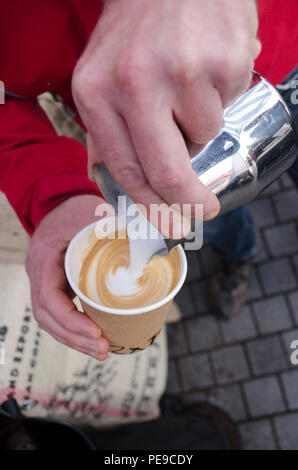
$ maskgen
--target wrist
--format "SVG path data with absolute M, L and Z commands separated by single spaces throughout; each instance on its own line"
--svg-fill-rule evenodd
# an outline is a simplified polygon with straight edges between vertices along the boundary
M 95 211 L 98 205 L 104 202 L 104 200 L 96 195 L 92 194 L 82 194 L 67 197 L 48 212 L 42 219 L 36 228 L 35 233 L 40 235 L 44 238 L 49 238 L 51 242 L 56 243 L 56 241 L 70 241 L 76 233 L 84 227 L 96 220 Z

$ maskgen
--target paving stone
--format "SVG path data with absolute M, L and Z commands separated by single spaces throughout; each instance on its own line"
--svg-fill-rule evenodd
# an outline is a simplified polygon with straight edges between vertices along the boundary
M 291 306 L 295 321 L 296 325 L 298 325 L 298 291 L 297 291 L 288 295 L 288 298 Z
M 298 370 L 289 370 L 291 371 L 284 372 L 281 376 L 282 381 L 286 396 L 288 401 L 289 407 L 291 410 L 296 409 L 298 408 Z
M 194 355 L 184 358 L 178 359 L 178 365 L 183 388 L 184 391 L 189 391 L 194 389 L 198 389 L 211 386 L 213 385 L 213 379 L 211 370 L 207 354 L 200 354 L 198 355 Z
M 249 372 L 246 360 L 244 354 L 242 346 L 231 346 L 212 352 L 212 356 L 213 364 L 215 371 L 217 382 L 220 384 L 241 380 L 246 378 L 249 376 Z
M 275 376 L 270 376 L 244 383 L 244 389 L 247 400 L 250 413 L 252 417 L 258 417 L 278 413 L 285 410 L 285 406 L 279 384 Z
M 287 352 L 287 358 L 288 366 L 291 368 L 297 368 L 297 364 L 292 363 L 292 359 L 293 359 L 292 355 L 297 349 L 297 347 L 295 346 L 291 348 L 293 341 L 298 341 L 298 329 L 294 329 L 292 330 L 282 334 L 282 339 L 285 349 Z M 294 353 L 294 358 L 296 357 Z
M 275 441 L 271 423 L 269 420 L 258 420 L 260 421 L 245 423 L 239 426 L 239 429 L 242 440 L 242 450 L 273 450 L 277 449 L 277 445 Z
M 297 340 L 298 340 L 298 329 L 296 328 L 282 334 L 282 338 L 285 348 L 290 350 L 290 345 L 292 341 Z
M 247 344 L 247 350 L 254 374 L 261 375 L 279 371 L 285 369 L 286 365 L 286 361 L 284 356 L 280 339 L 278 336 L 271 336 L 273 337 L 260 338 L 252 341 Z
M 291 265 L 287 259 L 281 259 L 269 262 L 262 265 L 258 268 L 263 286 L 266 294 L 274 294 L 280 292 L 282 292 L 296 288 L 296 282 L 294 274 Z
M 192 294 L 190 286 L 184 285 L 182 289 L 180 291 L 175 297 L 175 301 L 179 307 L 184 318 L 185 317 L 186 318 L 194 315 L 195 311 L 195 303 Z
M 175 323 L 169 324 L 167 326 L 168 345 L 169 353 L 170 357 L 175 357 L 183 355 L 187 353 L 187 347 L 185 335 L 183 325 L 180 321 Z
M 179 384 L 178 379 L 175 362 L 174 360 L 169 360 L 168 369 L 168 374 L 166 388 L 166 393 L 173 394 L 177 394 L 180 392 L 180 388 Z
M 256 331 L 251 312 L 249 306 L 245 305 L 238 313 L 237 315 L 227 321 L 223 319 L 220 323 L 220 327 L 225 343 L 241 341 L 245 339 L 251 338 L 256 336 Z
M 295 253 L 298 249 L 298 240 L 296 228 L 294 223 L 283 225 L 277 226 L 265 230 L 265 234 L 271 255 L 275 257 Z
M 298 213 L 297 204 L 297 189 L 292 189 L 287 191 L 283 191 L 278 194 L 274 195 L 273 199 L 279 219 L 282 221 L 285 221 L 290 219 L 297 218 Z
M 286 450 L 298 450 L 298 425 L 297 427 L 298 419 L 298 413 L 291 413 L 293 414 L 288 414 L 280 416 L 274 417 L 274 422 L 276 430 L 280 443 L 281 449 Z
M 287 304 L 283 296 L 276 296 L 271 298 L 258 301 L 253 303 L 252 306 L 258 325 L 259 329 L 262 334 L 272 333 L 284 330 L 291 328 L 292 324 Z
M 208 315 L 187 321 L 186 325 L 188 337 L 190 342 L 190 346 L 192 351 L 200 351 L 213 348 L 217 346 L 221 343 L 221 339 L 218 324 L 215 317 L 211 315 Z
M 293 328 L 293 329 L 282 334 L 282 337 L 285 347 L 288 348 L 290 347 L 290 343 L 295 340 L 298 340 L 298 328 Z
M 202 250 L 200 250 L 199 254 L 201 262 L 203 268 L 203 272 L 205 276 L 210 276 L 214 271 L 219 259 L 219 256 L 211 246 L 207 244 L 205 244 Z
M 222 408 L 236 421 L 240 421 L 246 419 L 246 414 L 242 396 L 241 395 L 241 391 L 239 385 L 235 384 L 227 386 L 214 388 L 208 391 L 208 401 Z
M 241 392 L 239 385 L 235 384 L 222 387 L 219 387 L 203 390 L 199 392 L 194 392 L 185 394 L 181 397 L 184 405 L 189 405 L 204 401 L 217 405 L 229 414 L 233 420 L 238 421 L 242 421 L 247 418 Z
M 203 280 L 195 283 L 191 286 L 193 298 L 194 298 L 195 306 L 195 313 L 198 314 L 204 313 L 208 311 L 210 307 L 209 304 L 209 293 L 208 282 L 207 280 Z
M 255 225 L 256 227 L 261 228 L 271 225 L 275 223 L 275 217 L 271 206 L 270 199 L 258 199 L 249 204 L 249 208 Z
M 262 295 L 261 287 L 257 278 L 256 271 L 255 269 L 251 269 L 251 271 L 249 277 L 247 290 L 246 295 L 246 299 L 249 300 L 260 298 Z
M 263 241 L 263 237 L 261 235 L 260 230 L 256 230 L 257 242 L 257 253 L 252 262 L 253 265 L 256 265 L 267 260 L 268 260 L 269 257 Z
M 186 280 L 191 282 L 197 280 L 201 277 L 202 274 L 199 262 L 199 259 L 196 251 L 185 251 L 186 257 L 187 257 L 188 267 L 187 277 Z

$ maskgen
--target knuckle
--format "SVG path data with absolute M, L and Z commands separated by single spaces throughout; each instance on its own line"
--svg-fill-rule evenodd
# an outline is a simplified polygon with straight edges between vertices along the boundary
M 136 96 L 141 93 L 146 82 L 148 75 L 150 75 L 150 61 L 145 52 L 144 54 L 144 49 L 140 51 L 140 46 L 133 46 L 128 49 L 122 59 L 119 62 L 116 69 L 117 79 L 118 83 L 120 87 L 134 96 Z
M 166 188 L 170 190 L 179 190 L 183 187 L 184 183 L 184 175 L 178 171 L 172 168 L 168 168 L 164 169 L 156 169 L 150 176 L 150 181 L 154 189 L 158 191 L 162 190 L 162 189 Z
M 238 48 L 231 49 L 229 56 L 223 55 L 219 58 L 216 70 L 213 76 L 215 88 L 218 90 L 222 103 L 223 107 L 227 107 L 239 96 L 246 90 L 249 85 L 252 76 L 253 62 L 252 58 L 249 57 L 249 54 L 241 53 Z
M 252 64 L 251 60 L 247 54 L 243 54 L 237 47 L 237 50 L 233 51 L 228 56 L 222 57 L 218 60 L 217 66 L 217 70 L 220 81 L 224 83 L 229 85 L 235 81 L 237 81 L 243 77 L 247 77 L 251 72 Z
M 100 74 L 100 75 L 95 72 L 94 68 L 87 64 L 81 65 L 79 62 L 75 69 L 72 78 L 71 87 L 72 85 L 72 92 L 75 100 L 77 104 L 83 106 L 87 108 L 92 108 L 94 104 L 94 94 L 96 91 L 97 98 L 105 92 L 105 82 L 103 78 L 104 74 Z
M 185 57 L 180 60 L 178 66 L 176 67 L 174 72 L 175 78 L 181 87 L 187 87 L 191 86 L 196 83 L 198 78 L 199 60 L 196 62 L 192 59 Z
M 185 69 L 179 71 L 178 76 L 177 74 L 177 79 L 181 87 L 186 88 L 191 86 L 195 83 L 196 79 L 196 75 L 193 70 L 188 69 L 188 71 L 185 67 Z
M 194 45 L 193 41 L 190 40 L 188 43 L 184 41 L 183 44 L 180 44 L 175 52 L 175 60 L 169 57 L 168 68 L 169 69 L 173 79 L 180 85 L 183 86 L 193 85 L 198 79 L 199 75 L 203 75 L 209 59 L 209 55 L 203 49 L 199 50 Z
M 85 67 L 83 67 L 77 66 L 74 71 L 73 73 L 71 85 L 72 85 L 72 92 L 75 98 L 76 99 L 80 102 L 89 92 L 91 87 L 90 86 L 89 75 Z
M 121 165 L 115 170 L 114 171 L 118 181 L 123 183 L 128 187 L 132 189 L 137 189 L 142 186 L 146 183 L 146 180 L 143 173 L 141 169 L 138 165 L 124 166 Z

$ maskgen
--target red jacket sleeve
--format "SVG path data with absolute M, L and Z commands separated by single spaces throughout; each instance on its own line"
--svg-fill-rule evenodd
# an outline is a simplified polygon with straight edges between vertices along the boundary
M 258 0 L 259 20 L 259 30 L 258 35 L 262 45 L 262 49 L 260 54 L 255 63 L 255 70 L 260 73 L 274 85 L 280 83 L 292 70 L 298 63 L 297 45 L 298 41 L 298 4 L 297 0 Z
M 0 188 L 6 195 L 8 199 L 28 233 L 32 234 L 41 219 L 53 208 L 66 199 L 74 195 L 87 194 L 101 195 L 96 185 L 88 180 L 87 173 L 87 153 L 83 145 L 73 139 L 57 136 L 51 124 L 36 102 L 20 100 L 7 100 L 5 104 L 0 104 Z

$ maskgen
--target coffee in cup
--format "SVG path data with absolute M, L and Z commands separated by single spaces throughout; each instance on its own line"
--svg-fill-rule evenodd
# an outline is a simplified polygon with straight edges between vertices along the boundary
M 175 248 L 165 257 L 155 255 L 147 265 L 132 269 L 130 265 L 130 250 L 129 241 L 125 233 L 125 238 L 117 232 L 113 237 L 98 239 L 93 236 L 89 237 L 89 246 L 84 255 L 79 281 L 79 289 L 87 297 L 98 304 L 117 309 L 128 309 L 144 307 L 160 301 L 170 293 L 178 282 L 180 273 L 180 261 L 178 252 Z

